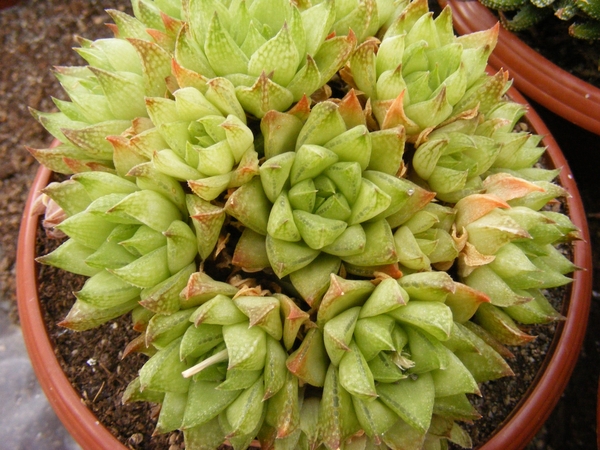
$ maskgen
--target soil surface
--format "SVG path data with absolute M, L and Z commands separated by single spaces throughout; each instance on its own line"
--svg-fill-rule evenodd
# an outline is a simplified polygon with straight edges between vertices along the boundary
M 25 149 L 24 144 L 38 149 L 49 145 L 51 138 L 31 116 L 28 107 L 44 111 L 55 110 L 50 96 L 65 99 L 64 93 L 50 71 L 54 65 L 81 65 L 82 61 L 71 48 L 76 46 L 75 35 L 82 35 L 87 38 L 108 37 L 110 33 L 103 24 L 110 21 L 104 9 L 113 8 L 127 11 L 129 2 L 122 0 L 77 0 L 66 2 L 56 0 L 20 1 L 13 7 L 0 11 L 0 44 L 3 63 L 0 73 L 0 221 L 3 231 L 0 237 L 0 314 L 9 314 L 16 321 L 14 269 L 18 228 L 29 187 L 37 169 L 37 164 Z M 143 356 L 130 356 L 121 362 L 121 352 L 124 346 L 136 334 L 127 334 L 129 319 L 125 318 L 101 328 L 101 332 L 72 333 L 52 327 L 59 342 L 66 343 L 58 352 L 79 388 L 86 403 L 99 415 L 110 420 L 108 425 L 128 447 L 143 449 L 160 448 L 173 450 L 181 447 L 181 437 L 176 433 L 170 436 L 150 438 L 156 413 L 151 405 L 137 404 L 121 407 L 120 394 L 130 380 L 134 378 L 143 361 Z M 569 386 L 549 420 L 528 448 L 532 449 L 596 449 L 596 397 L 600 364 L 600 340 L 597 329 L 600 319 L 598 296 L 594 294 L 587 337 Z M 576 127 L 536 106 L 565 152 L 574 172 L 586 204 L 594 249 L 595 294 L 598 290 L 600 259 L 600 198 L 597 194 L 598 179 L 594 165 L 589 163 L 594 153 L 600 151 L 600 138 Z M 541 350 L 527 350 L 510 363 L 519 376 L 502 381 L 500 388 L 484 394 L 484 402 L 490 401 L 493 392 L 500 392 L 502 399 L 486 414 L 501 417 L 501 409 L 511 409 L 519 393 L 508 389 L 522 389 L 532 362 Z M 71 293 L 82 280 L 58 276 L 46 266 L 40 273 L 46 298 L 53 298 L 47 281 L 59 278 L 64 282 L 62 288 Z M 63 318 L 73 300 L 63 296 L 65 303 L 49 302 L 55 317 Z M 538 342 L 548 339 L 549 327 L 533 332 L 539 335 Z

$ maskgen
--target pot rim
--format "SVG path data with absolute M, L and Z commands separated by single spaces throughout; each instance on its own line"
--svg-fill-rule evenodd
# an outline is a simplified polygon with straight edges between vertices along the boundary
M 554 64 L 527 45 L 514 34 L 500 26 L 497 46 L 489 58 L 489 64 L 497 69 L 503 68 L 509 71 L 510 76 L 521 93 L 562 117 L 587 130 L 600 135 L 600 89 L 578 78 Z M 454 28 L 461 34 L 465 34 L 488 29 L 498 24 L 498 18 L 477 0 L 437 0 L 442 7 L 451 5 Z
M 570 294 L 562 312 L 566 320 L 558 324 L 557 329 L 547 356 L 538 375 L 519 403 L 505 421 L 480 449 L 487 450 L 515 450 L 531 440 L 549 416 L 568 382 L 578 357 L 585 335 L 590 306 L 592 285 L 592 261 L 589 232 L 582 200 L 572 173 L 565 158 L 546 125 L 521 94 L 511 87 L 509 94 L 513 101 L 529 106 L 525 118 L 532 127 L 532 132 L 544 136 L 542 141 L 553 166 L 561 169 L 559 176 L 560 183 L 570 194 L 566 201 L 571 220 L 580 229 L 582 240 L 573 244 L 573 263 L 582 269 L 575 272 L 570 287 Z M 76 441 L 85 449 L 111 450 L 127 448 L 109 432 L 86 406 L 61 369 L 44 324 L 37 291 L 35 252 L 35 245 L 39 216 L 33 213 L 33 204 L 39 191 L 47 185 L 51 176 L 50 170 L 40 165 L 30 191 L 21 222 L 17 253 L 17 294 L 19 314 L 25 342 L 33 367 L 42 388 L 57 415 Z

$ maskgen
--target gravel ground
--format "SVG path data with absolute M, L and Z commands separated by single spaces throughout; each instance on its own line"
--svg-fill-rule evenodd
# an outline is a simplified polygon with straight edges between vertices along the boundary
M 3 62 L 0 72 L 0 185 L 0 220 L 3 232 L 0 237 L 0 315 L 9 317 L 16 323 L 14 272 L 17 234 L 22 210 L 30 184 L 38 165 L 24 149 L 24 144 L 39 148 L 48 145 L 51 139 L 29 114 L 28 107 L 46 111 L 54 109 L 50 97 L 65 98 L 51 72 L 52 66 L 81 64 L 81 60 L 71 49 L 75 44 L 74 35 L 82 35 L 92 39 L 109 34 L 103 24 L 110 20 L 103 10 L 109 8 L 125 9 L 126 1 L 77 0 L 66 2 L 56 0 L 18 1 L 16 6 L 0 11 L 0 41 Z M 600 315 L 597 295 L 595 295 L 585 344 L 570 384 L 547 424 L 530 445 L 529 449 L 596 449 L 596 395 L 598 384 L 600 343 L 598 333 Z M 600 231 L 600 197 L 597 193 L 598 179 L 590 159 L 600 148 L 600 137 L 589 134 L 565 122 L 540 108 L 535 108 L 543 115 L 567 156 L 581 188 L 588 214 L 595 253 L 594 258 L 596 275 L 599 267 Z M 53 447 L 39 445 L 20 448 L 34 448 L 42 450 L 46 448 L 66 449 L 68 444 L 60 443 Z M 597 275 L 594 292 L 600 292 Z M 1 321 L 0 326 L 5 330 L 9 321 Z M 142 439 L 138 448 L 148 448 Z M 0 427 L 0 439 L 6 438 L 1 433 L 5 428 Z

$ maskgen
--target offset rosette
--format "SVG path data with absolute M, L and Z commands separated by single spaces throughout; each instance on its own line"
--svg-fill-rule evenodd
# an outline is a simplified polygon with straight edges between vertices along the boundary
M 261 0 L 250 2 L 232 2 L 229 6 L 218 0 L 208 2 L 190 1 L 185 3 L 184 14 L 185 24 L 178 35 L 175 50 L 176 64 L 188 71 L 195 72 L 205 78 L 226 77 L 236 86 L 236 94 L 245 111 L 259 118 L 272 109 L 282 111 L 286 110 L 305 95 L 310 95 L 325 85 L 346 61 L 356 42 L 356 36 L 351 32 L 346 36 L 330 36 L 336 13 L 333 2 L 327 1 L 308 7 L 301 11 L 293 3 L 286 0 Z
M 464 325 L 481 304 L 490 301 L 479 293 L 453 281 L 445 272 L 424 272 L 405 276 L 397 280 L 385 278 L 377 284 L 367 280 L 346 280 L 333 275 L 330 288 L 324 296 L 317 314 L 317 324 L 322 331 L 325 348 L 329 362 L 326 366 L 323 392 L 319 405 L 319 424 L 316 428 L 319 440 L 329 449 L 339 448 L 346 439 L 358 437 L 363 431 L 371 445 L 386 444 L 393 448 L 401 448 L 400 442 L 410 436 L 422 445 L 425 439 L 449 439 L 470 447 L 468 435 L 455 424 L 456 420 L 470 421 L 478 416 L 465 394 L 479 394 L 478 382 L 509 375 L 511 371 L 500 355 Z M 439 434 L 439 427 L 452 432 Z M 490 363 L 484 367 L 480 364 L 484 359 Z
M 388 28 L 380 42 L 374 39 L 368 40 L 359 46 L 353 54 L 344 77 L 350 84 L 356 86 L 370 101 L 373 113 L 379 125 L 383 129 L 401 125 L 405 127 L 408 141 L 416 141 L 420 133 L 463 115 L 473 115 L 476 110 L 496 101 L 494 89 L 480 89 L 488 77 L 485 73 L 487 59 L 495 45 L 497 37 L 497 27 L 475 37 L 471 36 L 455 37 L 453 33 L 451 13 L 447 7 L 435 20 L 425 0 L 419 0 L 410 3 Z M 503 81 L 499 87 L 505 86 Z
M 150 119 L 136 119 L 130 129 L 120 135 L 107 137 L 108 142 L 112 145 L 115 170 L 121 177 L 140 180 L 150 178 L 163 187 L 163 194 L 172 196 L 182 191 L 180 184 L 186 183 L 196 196 L 183 197 L 179 193 L 177 200 L 192 221 L 197 233 L 200 256 L 205 260 L 214 249 L 225 220 L 225 213 L 221 205 L 212 201 L 219 197 L 225 190 L 242 185 L 258 174 L 258 155 L 254 148 L 254 135 L 245 123 L 245 113 L 236 98 L 233 85 L 227 79 L 217 78 L 196 87 L 178 88 L 173 94 L 174 99 L 159 97 L 148 97 L 145 101 Z
M 314 278 L 316 288 L 327 284 L 329 273 L 336 273 L 342 260 L 348 267 L 369 267 L 395 264 L 398 258 L 389 220 L 406 217 L 420 209 L 432 198 L 432 194 L 397 176 L 397 172 L 401 169 L 404 140 L 401 128 L 370 133 L 364 124 L 349 126 L 344 118 L 349 107 L 345 103 L 340 106 L 328 101 L 316 105 L 303 123 L 293 114 L 265 117 L 262 129 L 267 131 L 265 141 L 267 158 L 260 168 L 260 177 L 243 186 L 230 196 L 224 210 L 254 232 L 246 238 L 264 242 L 268 262 L 279 278 L 292 274 L 292 282 L 308 277 L 310 273 L 321 273 L 320 279 Z M 293 119 L 298 122 L 295 134 L 287 137 L 295 149 L 291 151 L 289 146 L 272 143 L 269 127 L 277 130 L 276 124 L 270 123 L 271 118 L 275 123 Z M 243 236 L 237 258 L 243 259 L 245 245 Z
M 208 82 L 202 91 L 192 87 L 187 87 L 176 90 L 173 94 L 174 100 L 162 98 L 147 98 L 146 103 L 150 117 L 159 134 L 168 146 L 155 150 L 151 156 L 154 167 L 159 171 L 179 181 L 187 182 L 192 191 L 207 202 L 215 199 L 226 189 L 240 186 L 258 174 L 258 156 L 254 148 L 254 137 L 252 132 L 246 125 L 245 113 L 235 97 L 233 85 L 223 78 L 217 78 Z
M 178 429 L 183 430 L 187 448 L 215 448 L 227 441 L 236 448 L 246 448 L 261 432 L 283 442 L 298 428 L 300 403 L 299 380 L 286 369 L 287 350 L 293 346 L 299 330 L 309 316 L 298 310 L 291 298 L 281 294 L 269 295 L 245 294 L 232 286 L 213 280 L 204 273 L 194 273 L 185 291 L 184 302 L 186 308 L 170 315 L 156 315 L 149 322 L 142 336 L 147 351 L 153 355 L 140 370 L 138 378 L 132 382 L 125 394 L 125 401 L 148 399 L 162 402 L 156 433 L 163 433 Z
M 449 270 L 458 256 L 461 244 L 455 233 L 454 223 L 455 213 L 453 209 L 436 203 L 429 203 L 421 210 L 417 212 L 401 224 L 394 232 L 394 238 L 398 254 L 399 267 L 403 273 L 410 273 L 418 271 Z
M 534 338 L 520 330 L 513 320 L 525 324 L 544 323 L 562 318 L 545 297 L 543 290 L 564 285 L 572 281 L 565 275 L 577 269 L 555 245 L 571 241 L 578 238 L 577 230 L 565 215 L 555 212 L 538 210 L 557 197 L 567 194 L 562 188 L 545 179 L 527 180 L 503 173 L 487 177 L 483 184 L 486 192 L 465 197 L 456 204 L 457 217 L 456 222 L 457 229 L 467 239 L 459 257 L 459 274 L 466 284 L 486 294 L 492 302 L 479 309 L 475 319 L 502 342 L 511 345 L 522 344 Z M 534 172 L 533 175 L 553 176 L 551 171 Z
M 61 325 L 77 330 L 89 329 L 132 310 L 140 303 L 149 310 L 158 313 L 172 313 L 180 309 L 179 294 L 196 268 L 195 260 L 198 250 L 196 235 L 187 223 L 185 207 L 185 194 L 177 182 L 171 185 L 179 194 L 179 202 L 174 202 L 160 191 L 162 186 L 156 185 L 154 190 L 150 188 L 151 180 L 141 180 L 142 189 L 135 183 L 106 172 L 85 172 L 74 175 L 70 180 L 50 184 L 43 192 L 62 208 L 67 217 L 55 227 L 70 238 L 54 251 L 39 258 L 40 262 L 89 277 L 80 291 L 75 293 L 76 302 Z
M 523 131 L 515 131 L 514 127 L 525 112 L 524 106 L 508 101 L 502 101 L 484 113 L 480 113 L 470 119 L 461 119 L 440 127 L 429 133 L 421 143 L 417 144 L 412 164 L 415 173 L 410 175 L 414 181 L 436 192 L 436 197 L 447 202 L 455 203 L 467 195 L 484 192 L 483 180 L 490 171 L 497 172 L 504 171 L 516 174 L 524 170 L 523 177 L 539 159 L 546 149 L 538 145 L 542 137 Z M 496 78 L 490 78 L 488 82 L 493 82 Z M 499 94 L 505 89 L 501 88 Z
M 107 220 L 109 225 L 98 224 L 101 230 L 115 223 L 126 225 L 147 225 L 135 235 L 111 236 L 112 247 L 103 250 L 107 255 L 111 252 L 127 255 L 126 249 L 138 257 L 165 245 L 183 247 L 168 256 L 182 261 L 169 261 L 168 268 L 171 277 L 185 266 L 186 271 L 177 278 L 148 291 L 155 284 L 165 281 L 162 273 L 154 273 L 160 267 L 149 267 L 147 275 L 149 280 L 139 280 L 133 275 L 128 275 L 126 267 L 114 266 L 106 267 L 125 282 L 146 290 L 140 292 L 142 305 L 156 313 L 170 313 L 179 309 L 178 295 L 194 267 L 197 253 L 205 260 L 212 251 L 219 237 L 225 218 L 223 208 L 209 202 L 227 188 L 239 186 L 258 173 L 258 158 L 253 145 L 253 134 L 245 125 L 245 115 L 235 96 L 232 84 L 224 79 L 214 79 L 203 86 L 203 92 L 193 87 L 178 89 L 174 94 L 175 100 L 159 97 L 146 97 L 145 102 L 149 118 L 135 118 L 124 133 L 106 136 L 106 143 L 112 146 L 111 162 L 117 175 L 106 172 L 78 174 L 73 180 L 79 180 L 91 189 L 91 200 L 95 200 L 93 213 L 99 222 Z M 77 234 L 78 221 L 83 219 L 76 218 L 59 227 L 70 227 L 65 233 L 70 236 Z M 66 188 L 53 194 L 59 199 L 68 198 L 69 194 Z M 197 196 L 184 193 L 182 181 L 186 181 Z M 137 191 L 130 200 L 123 197 L 127 189 Z M 89 280 L 89 285 L 103 291 L 102 283 Z M 144 263 L 138 262 L 131 270 L 144 270 Z M 70 256 L 66 250 L 61 252 L 62 262 Z M 79 211 L 88 205 L 80 205 L 86 196 L 78 202 Z M 54 257 L 44 257 L 44 261 L 53 263 Z M 84 242 L 84 246 L 96 249 L 94 245 Z M 170 226 L 176 216 L 178 224 Z M 130 289 L 128 293 L 133 296 L 135 289 Z M 77 259 L 82 255 L 73 255 Z
M 80 47 L 76 51 L 88 62 L 87 66 L 56 68 L 56 75 L 71 101 L 54 100 L 59 112 L 43 113 L 32 110 L 34 116 L 61 144 L 55 147 L 41 150 L 28 149 L 36 159 L 54 171 L 68 174 L 91 170 L 114 171 L 113 150 L 106 137 L 123 133 L 131 126 L 133 120 L 148 117 L 145 102 L 145 96 L 163 96 L 168 92 L 167 80 L 171 73 L 171 54 L 155 42 L 143 28 L 136 27 L 133 21 L 124 20 L 127 15 L 118 11 L 108 11 L 119 25 L 112 27 L 117 37 L 93 41 L 79 39 Z

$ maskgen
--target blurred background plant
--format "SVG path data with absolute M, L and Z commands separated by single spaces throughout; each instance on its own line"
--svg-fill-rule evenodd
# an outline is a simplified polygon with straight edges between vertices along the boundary
M 590 40 L 600 39 L 600 1 L 596 0 L 510 0 L 506 1 L 500 0 L 479 0 L 482 4 L 491 9 L 497 10 L 500 16 L 502 24 L 511 31 L 520 31 L 540 23 L 549 16 L 553 15 L 557 18 L 564 21 L 570 21 L 569 34 L 576 38 Z

